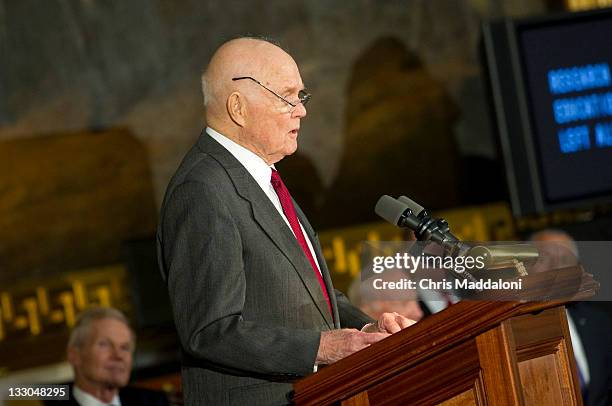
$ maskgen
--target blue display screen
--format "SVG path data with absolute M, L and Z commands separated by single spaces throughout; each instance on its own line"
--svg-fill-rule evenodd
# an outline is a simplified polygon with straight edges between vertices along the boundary
M 519 31 L 519 37 L 528 106 L 530 114 L 534 148 L 545 200 L 550 203 L 560 202 L 612 193 L 612 19 L 609 14 L 604 18 L 585 18 L 541 25 L 524 26 Z

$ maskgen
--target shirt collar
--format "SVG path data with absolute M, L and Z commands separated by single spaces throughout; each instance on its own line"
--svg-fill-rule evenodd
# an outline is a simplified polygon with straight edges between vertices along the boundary
M 261 187 L 265 190 L 269 187 L 271 179 L 271 172 L 274 167 L 274 165 L 269 166 L 264 160 L 253 152 L 242 146 L 220 133 L 210 127 L 206 127 L 206 133 L 208 134 L 226 149 L 242 164 Z
M 73 395 L 76 401 L 82 406 L 106 406 L 110 405 L 117 406 L 122 406 L 118 395 L 115 395 L 110 403 L 105 403 L 100 400 L 92 395 L 82 390 L 78 386 L 74 385 L 73 388 Z

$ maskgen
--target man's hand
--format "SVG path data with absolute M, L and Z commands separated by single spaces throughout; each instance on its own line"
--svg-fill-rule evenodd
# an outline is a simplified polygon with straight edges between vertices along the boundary
M 407 318 L 401 315 L 396 312 L 390 313 L 383 313 L 375 324 L 374 323 L 366 325 L 362 330 L 363 331 L 369 333 L 379 332 L 392 334 L 397 332 L 414 324 L 416 321 Z
M 330 364 L 335 362 L 389 336 L 391 334 L 378 332 L 374 333 L 368 333 L 353 329 L 341 329 L 339 330 L 325 331 L 321 333 L 320 343 L 316 361 L 317 364 Z

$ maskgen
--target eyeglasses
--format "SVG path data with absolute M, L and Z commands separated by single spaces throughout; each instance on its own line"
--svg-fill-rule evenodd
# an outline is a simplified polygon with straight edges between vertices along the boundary
M 251 80 L 271 93 L 290 106 L 292 112 L 300 103 L 305 106 L 311 98 L 311 94 L 302 89 L 298 93 L 298 101 L 292 102 L 281 96 L 269 88 L 264 85 L 259 81 L 249 76 L 240 77 L 232 78 L 233 81 L 244 80 L 242 79 L 247 79 Z

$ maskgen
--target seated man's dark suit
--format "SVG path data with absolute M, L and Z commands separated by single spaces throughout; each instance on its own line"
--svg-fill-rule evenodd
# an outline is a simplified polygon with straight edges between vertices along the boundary
M 334 291 L 316 234 L 295 202 L 298 218 L 313 246 L 331 302 L 333 319 L 312 267 L 292 232 L 270 200 L 243 165 L 226 149 L 204 132 L 184 159 L 169 185 L 163 204 L 157 238 L 160 268 L 167 284 L 183 352 L 183 391 L 187 405 L 287 404 L 292 380 L 312 373 L 319 345 L 320 332 L 342 327 L 360 328 L 372 320 L 351 305 L 341 293 Z
M 128 386 L 120 389 L 119 392 L 119 397 L 122 406 L 168 406 L 169 404 L 167 396 L 163 392 Z M 51 406 L 80 406 L 73 396 L 73 385 L 70 383 L 69 388 L 70 395 L 68 400 L 45 400 L 43 404 Z
M 612 323 L 607 313 L 589 302 L 575 302 L 566 306 L 574 322 L 584 349 L 589 370 L 590 380 L 585 392 L 584 406 L 603 406 L 612 404 Z

